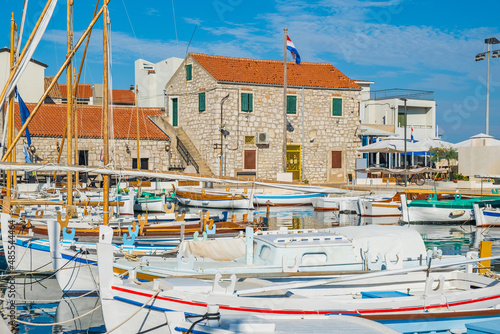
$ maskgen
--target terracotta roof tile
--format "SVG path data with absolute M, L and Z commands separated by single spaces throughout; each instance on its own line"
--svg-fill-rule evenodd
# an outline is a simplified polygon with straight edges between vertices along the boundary
M 135 93 L 131 90 L 123 90 L 113 89 L 112 92 L 112 100 L 114 104 L 118 103 L 135 104 Z
M 60 85 L 56 82 L 52 88 L 49 92 L 48 97 L 53 99 L 56 98 L 61 98 L 61 92 L 59 86 Z M 46 90 L 48 88 L 54 77 L 44 77 L 44 90 Z
M 62 137 L 66 122 L 66 104 L 43 104 L 33 119 L 29 126 L 31 136 L 52 137 Z M 102 106 L 92 105 L 77 105 L 79 123 L 78 126 L 79 137 L 86 138 L 102 138 Z M 128 107 L 112 107 L 113 115 L 114 137 L 121 139 L 136 139 L 136 109 Z M 156 108 L 139 108 L 140 121 L 139 128 L 140 138 L 154 140 L 168 140 L 169 137 L 148 118 L 148 116 L 157 116 L 162 115 L 161 110 Z M 15 122 L 16 128 L 19 130 L 21 126 L 18 105 L 16 102 Z M 27 106 L 30 111 L 37 105 L 29 102 Z
M 87 99 L 92 97 L 93 96 L 93 92 L 91 84 L 78 84 L 77 98 L 85 98 Z M 59 84 L 60 89 L 62 98 L 67 98 L 67 88 L 66 84 Z
M 217 81 L 277 85 L 283 85 L 284 77 L 284 70 L 283 61 L 250 59 L 208 55 L 195 53 L 191 53 L 191 56 L 213 76 Z M 324 88 L 343 88 L 360 89 L 360 86 L 332 65 L 328 63 L 316 63 L 302 62 L 300 66 L 292 62 L 287 62 L 287 84 L 291 86 L 319 87 Z

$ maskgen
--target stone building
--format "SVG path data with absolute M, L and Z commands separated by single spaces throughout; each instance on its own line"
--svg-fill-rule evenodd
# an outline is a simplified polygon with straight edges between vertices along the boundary
M 168 171 L 172 166 L 180 164 L 175 150 L 170 150 L 172 140 L 161 127 L 163 112 L 156 108 L 139 108 L 139 133 L 140 167 L 145 170 Z M 43 104 L 29 125 L 29 130 L 34 153 L 33 162 L 41 162 L 56 163 L 66 123 L 66 104 Z M 137 138 L 136 107 L 110 107 L 110 114 L 114 115 L 110 121 L 110 148 L 109 152 L 110 164 L 116 169 L 131 169 L 137 167 Z M 78 155 L 74 164 L 93 167 L 102 166 L 103 145 L 102 120 L 102 106 L 84 105 L 77 105 L 77 128 L 74 132 L 78 131 Z M 24 161 L 23 144 L 25 137 L 23 136 L 16 147 L 16 161 Z M 18 105 L 16 102 L 15 111 L 15 124 L 18 131 L 21 127 Z M 60 164 L 67 164 L 66 153 L 67 140 L 61 155 Z M 32 111 L 36 104 L 27 103 L 28 110 Z
M 166 85 L 166 91 L 168 98 L 169 120 L 177 133 L 184 132 L 195 147 L 204 162 L 215 175 L 235 176 L 254 176 L 259 179 L 277 180 L 278 173 L 283 172 L 283 152 L 285 128 L 284 118 L 283 61 L 236 58 L 190 53 Z M 287 62 L 287 117 L 289 124 L 286 134 L 287 144 L 287 171 L 292 173 L 294 180 L 306 180 L 317 183 L 346 181 L 353 172 L 357 155 L 355 149 L 360 146 L 359 131 L 359 108 L 361 96 L 361 87 L 329 63 L 303 63 L 299 65 Z

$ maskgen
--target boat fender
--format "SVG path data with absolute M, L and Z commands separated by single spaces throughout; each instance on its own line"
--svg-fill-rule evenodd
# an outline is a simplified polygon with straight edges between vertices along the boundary
M 43 218 L 44 212 L 44 210 L 36 210 L 35 215 L 36 219 L 37 217 L 38 219 Z
M 226 192 L 229 192 L 230 191 L 230 187 L 228 185 L 226 188 Z
M 70 241 L 74 240 L 75 235 L 76 231 L 74 228 L 70 230 L 72 231 L 68 233 L 67 231 L 67 227 L 65 227 L 62 229 L 63 235 L 63 241 Z
M 461 216 L 465 214 L 465 210 L 454 210 L 450 212 L 449 216 L 452 217 L 457 217 Z
M 492 189 L 492 193 L 495 194 L 499 194 L 499 189 L 498 188 L 496 189 Z

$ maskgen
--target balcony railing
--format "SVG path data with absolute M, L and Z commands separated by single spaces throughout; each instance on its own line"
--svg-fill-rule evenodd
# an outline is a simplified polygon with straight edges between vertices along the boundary
M 370 96 L 371 100 L 375 100 L 394 99 L 402 98 L 420 100 L 434 100 L 434 92 L 432 91 L 413 90 L 407 89 L 400 89 L 394 88 L 396 89 L 392 89 L 373 91 L 370 92 Z

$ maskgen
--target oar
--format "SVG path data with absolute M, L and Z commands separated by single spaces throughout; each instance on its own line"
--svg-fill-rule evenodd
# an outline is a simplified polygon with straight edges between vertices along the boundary
M 339 277 L 331 279 L 314 280 L 314 281 L 307 282 L 287 283 L 255 288 L 234 291 L 236 295 L 241 295 L 266 292 L 280 290 L 286 290 L 300 288 L 311 287 L 321 285 L 369 278 L 380 277 L 396 274 L 406 273 L 419 271 L 430 270 L 461 265 L 483 261 L 494 260 L 500 259 L 500 256 L 495 256 L 493 257 L 488 257 L 475 259 L 471 259 L 462 261 L 436 265 L 434 266 L 419 266 L 412 268 L 408 268 L 393 270 L 387 270 L 364 274 Z

